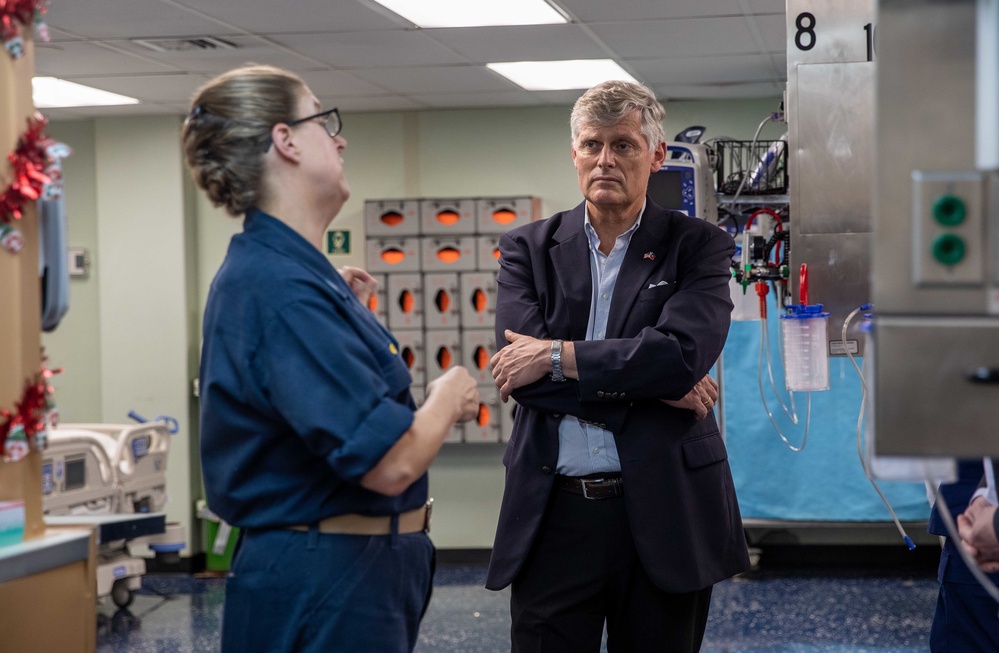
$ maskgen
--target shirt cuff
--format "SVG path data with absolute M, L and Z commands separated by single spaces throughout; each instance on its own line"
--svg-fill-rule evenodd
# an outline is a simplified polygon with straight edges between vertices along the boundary
M 390 399 L 384 399 L 377 405 L 363 422 L 358 425 L 352 437 L 330 453 L 328 457 L 329 462 L 341 477 L 350 482 L 359 482 L 364 475 L 376 466 L 389 449 L 409 430 L 414 418 L 414 411 L 406 405 Z
M 969 501 L 969 505 L 976 499 L 979 497 L 984 497 L 990 505 L 995 505 L 988 501 L 988 487 L 982 487 L 977 489 Z

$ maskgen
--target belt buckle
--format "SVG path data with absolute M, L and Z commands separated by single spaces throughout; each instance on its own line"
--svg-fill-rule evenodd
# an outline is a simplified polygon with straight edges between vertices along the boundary
M 595 500 L 601 498 L 594 496 L 590 496 L 588 492 L 588 488 L 591 484 L 596 485 L 596 484 L 604 482 L 605 479 L 580 479 L 582 487 L 583 495 L 585 499 L 591 499 Z
M 429 498 L 425 505 L 424 532 L 429 534 L 431 529 L 432 513 L 434 498 Z

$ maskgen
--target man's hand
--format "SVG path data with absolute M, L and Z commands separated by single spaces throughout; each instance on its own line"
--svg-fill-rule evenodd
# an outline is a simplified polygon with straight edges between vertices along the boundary
M 993 525 L 993 518 L 997 507 L 988 503 L 984 497 L 977 497 L 957 519 L 958 530 L 965 550 L 977 561 L 983 572 L 992 573 L 999 571 L 999 541 Z
M 704 419 L 717 401 L 719 394 L 717 382 L 711 376 L 704 376 L 689 393 L 679 400 L 661 400 L 668 405 L 674 407 L 693 411 L 697 420 Z
M 490 363 L 493 377 L 501 394 L 501 399 L 505 404 L 514 390 L 538 380 L 551 371 L 551 341 L 538 339 L 506 330 L 504 334 L 510 344 L 504 347 L 491 358 Z
M 366 271 L 360 268 L 349 266 L 344 266 L 338 270 L 343 279 L 348 283 L 355 295 L 361 303 L 367 306 L 371 295 L 378 290 L 378 282 Z

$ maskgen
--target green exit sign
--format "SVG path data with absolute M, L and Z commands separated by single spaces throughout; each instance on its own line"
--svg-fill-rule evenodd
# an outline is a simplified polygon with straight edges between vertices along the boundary
M 334 255 L 341 255 L 350 254 L 351 245 L 350 240 L 350 230 L 332 230 L 327 232 L 327 254 Z

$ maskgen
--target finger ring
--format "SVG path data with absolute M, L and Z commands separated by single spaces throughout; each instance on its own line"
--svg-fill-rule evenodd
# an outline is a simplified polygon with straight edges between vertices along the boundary
M 703 401 L 703 403 L 705 406 L 709 406 L 712 404 L 712 400 L 711 399 L 707 399 Z

